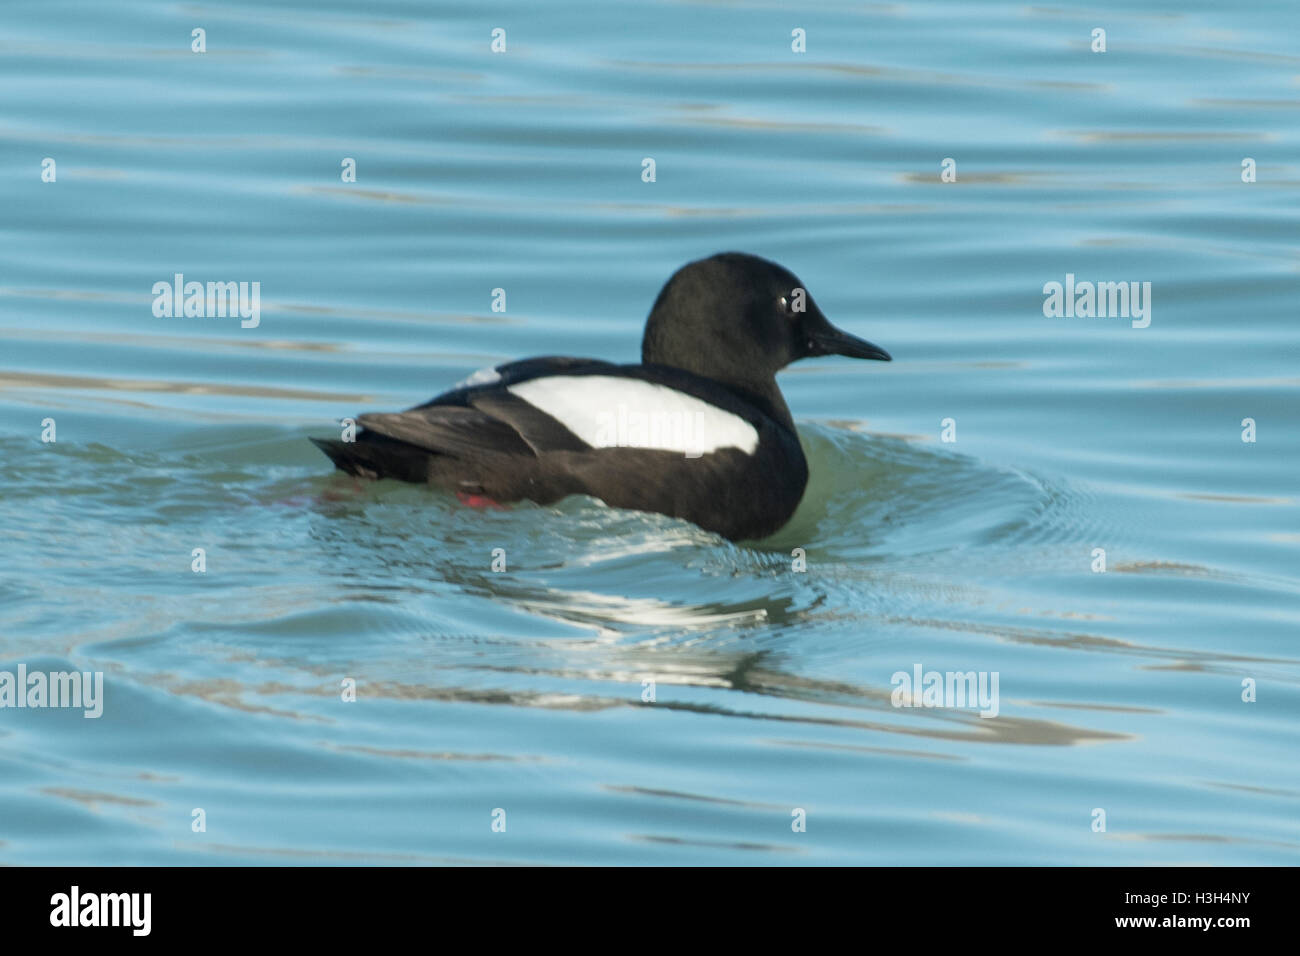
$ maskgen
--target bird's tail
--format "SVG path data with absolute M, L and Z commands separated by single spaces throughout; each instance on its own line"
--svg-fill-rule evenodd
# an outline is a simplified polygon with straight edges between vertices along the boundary
M 410 482 L 425 482 L 428 478 L 429 452 L 406 443 L 363 431 L 356 441 L 347 442 L 337 439 L 309 439 L 328 456 L 337 468 L 353 476 L 370 479 L 390 478 Z

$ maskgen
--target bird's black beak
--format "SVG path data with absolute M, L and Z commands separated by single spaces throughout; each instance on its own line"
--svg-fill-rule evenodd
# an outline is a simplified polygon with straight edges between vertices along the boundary
M 809 333 L 807 343 L 809 357 L 835 354 L 853 358 L 892 361 L 890 354 L 878 346 L 838 329 L 826 322 L 824 326 Z

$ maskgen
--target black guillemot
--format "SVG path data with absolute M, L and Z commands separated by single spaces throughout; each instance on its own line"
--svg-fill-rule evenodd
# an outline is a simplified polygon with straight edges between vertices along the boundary
M 574 494 L 587 494 L 615 507 L 660 513 L 687 520 L 732 540 L 758 539 L 774 533 L 791 518 L 803 495 L 809 474 L 791 414 L 776 383 L 776 372 L 797 360 L 829 354 L 890 361 L 885 350 L 833 327 L 792 272 L 748 253 L 723 253 L 682 266 L 664 285 L 646 321 L 640 365 L 567 357 L 538 357 L 511 362 L 483 371 L 425 403 L 402 412 L 360 414 L 355 440 L 312 439 L 340 469 L 355 476 L 428 483 L 473 502 L 533 501 L 544 505 Z

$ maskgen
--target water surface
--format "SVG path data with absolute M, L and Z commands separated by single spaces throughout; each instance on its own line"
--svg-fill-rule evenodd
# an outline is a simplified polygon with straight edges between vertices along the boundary
M 1052 7 L 1007 3 L 574 3 L 527 4 L 44 2 L 0 5 L 0 667 L 105 672 L 105 713 L 0 709 L 0 863 L 1295 864 L 1300 858 L 1300 490 L 1300 297 L 1300 11 L 1281 0 L 1232 9 L 1204 1 Z M 411 406 L 484 365 L 537 353 L 635 361 L 643 319 L 662 281 L 683 262 L 727 248 L 768 255 L 797 272 L 834 322 L 891 350 L 893 365 L 821 359 L 782 375 L 814 475 L 796 518 L 771 541 L 735 545 L 670 518 L 614 511 L 588 499 L 480 511 L 423 488 L 343 478 L 307 441 L 360 411 Z M 152 286 L 174 276 L 261 283 L 261 320 L 154 317 Z M 1044 283 L 1077 279 L 1152 283 L 1152 322 L 1043 316 Z M 924 669 L 999 673 L 999 713 L 892 706 L 892 674 Z M 1093 28 L 1107 29 L 1107 53 L 1090 51 Z M 490 52 L 493 28 L 506 29 L 507 52 Z M 206 29 L 207 53 L 191 52 L 192 29 Z

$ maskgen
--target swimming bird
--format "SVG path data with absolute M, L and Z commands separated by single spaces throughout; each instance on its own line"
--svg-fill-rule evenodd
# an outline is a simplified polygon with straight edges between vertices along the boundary
M 616 364 L 594 359 L 548 356 L 510 362 L 476 373 L 449 390 L 404 412 L 360 414 L 355 440 L 311 439 L 341 470 L 358 477 L 426 483 L 454 492 L 465 502 L 482 504 L 528 500 L 545 505 L 577 493 L 592 496 L 614 507 L 660 513 L 683 519 L 733 540 L 759 539 L 776 532 L 792 517 L 807 485 L 808 469 L 792 417 L 775 379 L 777 372 L 796 360 L 831 354 L 890 362 L 887 351 L 832 326 L 795 275 L 776 263 L 749 254 L 729 252 L 688 263 L 671 276 L 658 295 L 645 325 L 641 364 Z

